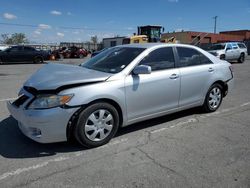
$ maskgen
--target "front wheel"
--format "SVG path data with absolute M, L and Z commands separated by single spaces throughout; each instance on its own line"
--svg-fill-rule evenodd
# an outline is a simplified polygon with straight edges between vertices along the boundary
M 202 106 L 205 112 L 213 112 L 217 110 L 221 104 L 223 98 L 222 91 L 222 86 L 219 84 L 213 84 L 208 91 L 206 95 L 206 96 L 203 106 Z
M 83 111 L 80 113 L 79 118 L 75 128 L 74 135 L 77 141 L 84 146 L 89 148 L 96 147 L 103 145 L 109 142 L 117 132 L 119 125 L 119 116 L 117 111 L 116 108 L 109 104 L 104 102 L 99 102 L 101 103 L 96 103 L 88 107 Z

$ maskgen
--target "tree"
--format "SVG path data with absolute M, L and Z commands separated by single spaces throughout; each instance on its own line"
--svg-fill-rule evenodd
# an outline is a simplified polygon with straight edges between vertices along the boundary
M 19 44 L 28 43 L 28 41 L 24 33 L 15 33 L 11 35 L 6 34 L 2 34 L 1 37 L 2 38 L 1 42 L 5 44 L 12 45 Z
M 95 34 L 95 36 L 92 36 L 91 39 L 92 43 L 97 44 L 98 42 L 98 38 Z

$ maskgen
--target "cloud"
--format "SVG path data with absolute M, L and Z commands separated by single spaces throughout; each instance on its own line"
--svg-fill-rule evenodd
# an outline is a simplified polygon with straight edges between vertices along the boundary
M 39 35 L 41 35 L 41 30 L 37 29 L 39 30 L 35 30 L 34 33 L 34 34 Z
M 136 29 L 132 27 L 128 27 L 124 29 L 131 31 Z
M 64 33 L 58 32 L 57 31 L 57 36 L 60 37 L 64 37 L 65 36 Z
M 50 29 L 52 27 L 50 25 L 44 24 L 40 24 L 38 25 L 39 29 Z
M 9 13 L 4 13 L 3 16 L 5 19 L 14 20 L 12 19 L 17 19 L 17 16 L 13 14 Z
M 72 33 L 77 35 L 78 34 L 81 32 L 77 31 L 73 31 Z
M 62 12 L 56 10 L 52 10 L 50 13 L 50 14 L 58 16 L 63 14 L 62 13 Z
M 178 3 L 179 0 L 168 0 L 168 2 L 173 3 Z

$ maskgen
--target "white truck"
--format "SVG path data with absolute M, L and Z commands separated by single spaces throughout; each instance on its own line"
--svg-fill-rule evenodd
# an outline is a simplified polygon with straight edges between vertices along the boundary
M 235 61 L 235 60 L 239 62 L 239 63 L 243 63 L 245 61 L 245 57 L 248 55 L 247 48 L 245 44 L 240 42 L 229 42 L 227 43 L 221 43 L 215 44 L 212 46 L 210 48 L 208 52 L 209 52 L 219 58 L 222 59 L 229 61 Z

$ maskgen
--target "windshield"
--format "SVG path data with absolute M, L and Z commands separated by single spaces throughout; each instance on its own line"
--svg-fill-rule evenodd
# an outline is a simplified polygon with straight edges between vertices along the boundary
M 225 44 L 217 44 L 212 46 L 211 45 L 210 50 L 220 50 L 225 49 Z
M 81 66 L 90 69 L 97 70 L 103 72 L 113 73 L 117 73 L 121 71 L 131 62 L 140 54 L 146 49 L 144 48 L 143 48 L 123 47 L 116 47 L 105 50 L 91 59 L 85 63 L 81 64 Z

